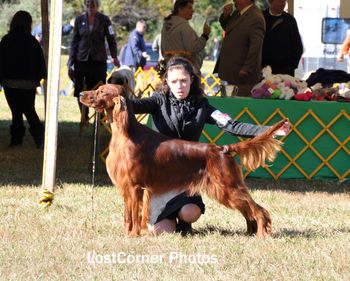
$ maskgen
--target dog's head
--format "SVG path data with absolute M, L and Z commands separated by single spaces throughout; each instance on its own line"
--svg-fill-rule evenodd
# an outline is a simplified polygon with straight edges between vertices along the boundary
M 115 104 L 113 99 L 117 97 L 125 97 L 126 93 L 123 87 L 119 85 L 110 84 L 106 84 L 100 86 L 97 90 L 87 91 L 83 91 L 80 95 L 80 102 L 86 106 L 94 108 L 97 112 L 101 112 L 104 110 L 113 109 Z

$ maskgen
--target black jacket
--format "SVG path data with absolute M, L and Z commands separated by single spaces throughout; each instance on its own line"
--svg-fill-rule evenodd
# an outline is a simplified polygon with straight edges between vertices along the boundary
M 99 13 L 96 13 L 93 28 L 91 32 L 89 29 L 88 18 L 88 14 L 84 13 L 76 17 L 73 32 L 73 38 L 71 44 L 68 66 L 72 66 L 78 61 L 88 61 L 89 57 L 91 57 L 92 61 L 99 61 L 99 62 L 107 60 L 107 53 L 105 43 L 105 37 L 107 40 L 110 52 L 112 58 L 117 58 L 117 47 L 114 33 L 112 25 L 110 19 L 106 15 Z
M 201 135 L 201 133 L 206 123 L 216 125 L 225 131 L 234 135 L 249 137 L 255 136 L 265 131 L 268 127 L 244 123 L 234 120 L 230 121 L 226 126 L 222 126 L 213 119 L 210 115 L 217 109 L 210 105 L 207 98 L 203 98 L 197 101 L 190 97 L 183 100 L 177 100 L 172 94 L 164 95 L 156 92 L 152 97 L 135 100 L 131 100 L 135 114 L 146 113 L 150 113 L 157 130 L 161 133 L 170 137 L 185 140 L 198 141 Z
M 0 42 L 0 80 L 29 80 L 39 82 L 41 79 L 46 78 L 47 73 L 45 61 L 42 49 L 38 41 L 29 33 L 18 32 L 14 33 L 11 32 L 5 35 Z
M 281 16 L 272 16 L 269 12 L 269 8 L 263 12 L 266 24 L 266 31 L 263 44 L 262 57 L 262 67 L 270 65 L 274 74 L 289 74 L 294 76 L 294 69 L 298 68 L 299 61 L 303 52 L 303 47 L 300 34 L 298 28 L 297 23 L 294 17 L 284 11 Z M 287 73 L 288 71 L 292 71 L 292 73 Z
M 128 42 L 126 46 L 124 51 L 125 53 L 125 58 L 123 63 L 128 66 L 139 67 L 139 65 L 142 69 L 145 65 L 146 63 L 146 58 L 143 57 L 142 53 L 146 51 L 146 47 L 145 42 L 143 36 L 143 34 L 139 32 L 135 29 L 136 30 L 133 30 L 129 37 Z

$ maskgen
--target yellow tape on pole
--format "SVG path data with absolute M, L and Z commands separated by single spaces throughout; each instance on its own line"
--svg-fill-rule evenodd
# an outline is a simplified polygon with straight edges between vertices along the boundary
M 57 139 L 58 115 L 58 101 L 59 87 L 60 65 L 61 46 L 62 24 L 62 0 L 51 0 L 50 17 L 50 36 L 49 45 L 47 91 L 47 107 L 46 116 L 45 139 L 44 158 L 43 169 L 43 176 L 42 187 L 48 191 L 53 192 L 55 187 L 56 167 Z

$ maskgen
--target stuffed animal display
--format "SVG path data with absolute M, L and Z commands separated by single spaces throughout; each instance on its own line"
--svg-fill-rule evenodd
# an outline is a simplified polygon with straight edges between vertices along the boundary
M 302 94 L 307 93 L 308 89 L 306 81 L 304 81 L 290 75 L 282 74 L 272 74 L 272 70 L 270 66 L 265 66 L 262 71 L 263 80 L 254 86 L 251 92 L 253 98 L 263 98 L 284 99 L 288 100 L 293 98 L 297 94 Z
M 287 100 L 292 99 L 300 101 L 308 101 L 312 100 L 321 101 L 341 101 L 350 102 L 350 81 L 345 83 L 345 82 L 329 84 L 316 83 L 309 87 L 306 81 L 298 79 L 289 75 L 281 74 L 272 74 L 271 66 L 265 66 L 262 71 L 263 80 L 254 86 L 251 92 L 252 98 L 266 99 L 264 98 L 275 99 L 285 99 Z
M 348 83 L 333 83 L 333 85 L 325 87 L 320 83 L 317 83 L 311 87 L 311 89 L 314 95 L 313 99 L 315 100 L 322 101 L 328 100 L 345 101 L 350 101 L 350 82 L 346 82 Z

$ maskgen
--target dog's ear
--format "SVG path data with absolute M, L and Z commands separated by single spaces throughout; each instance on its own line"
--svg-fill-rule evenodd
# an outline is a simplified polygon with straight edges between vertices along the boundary
M 91 90 L 89 91 L 84 91 L 80 92 L 79 97 L 80 102 L 87 106 L 91 106 L 91 102 L 90 98 L 95 96 L 96 95 L 96 91 L 95 90 Z
M 81 97 L 86 96 L 91 94 L 95 94 L 96 90 L 90 90 L 88 91 L 83 91 L 79 93 L 80 98 Z
M 112 95 L 112 99 L 119 96 L 123 96 L 125 95 L 125 91 L 123 86 L 114 84 L 108 84 L 108 88 L 110 92 Z
M 126 90 L 124 86 L 120 85 L 116 85 L 114 84 L 113 86 L 116 92 L 115 96 L 116 95 L 126 97 Z
M 120 95 L 121 96 L 114 97 L 112 100 L 114 104 L 114 111 L 116 110 L 118 111 L 122 109 L 126 109 L 127 107 L 127 103 L 125 97 L 124 97 Z

